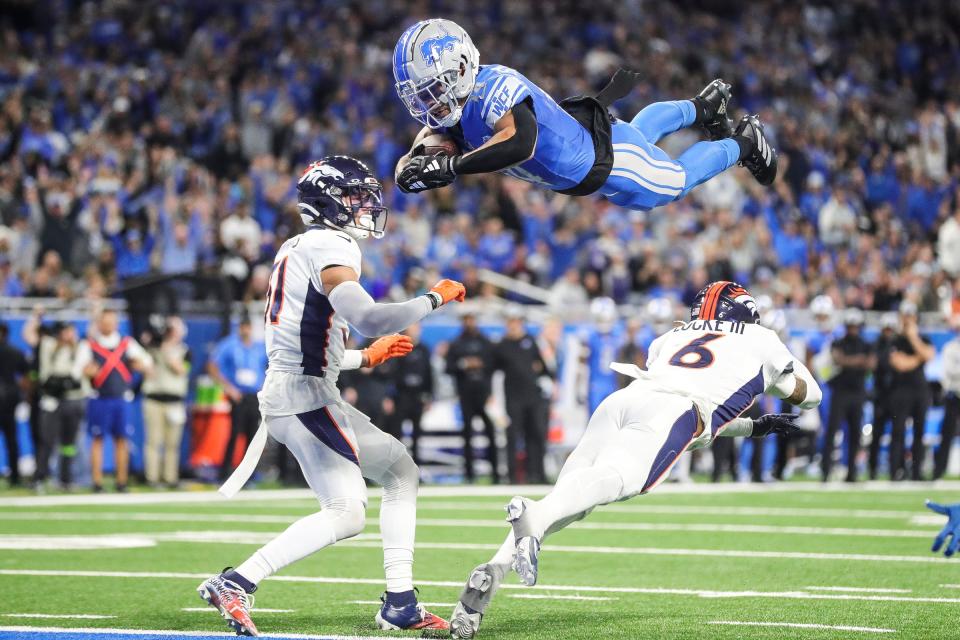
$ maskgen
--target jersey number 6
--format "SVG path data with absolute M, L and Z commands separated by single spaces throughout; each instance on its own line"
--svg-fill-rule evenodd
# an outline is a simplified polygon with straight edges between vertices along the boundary
M 711 333 L 702 336 L 693 340 L 674 354 L 669 361 L 670 365 L 687 368 L 692 368 L 696 369 L 709 367 L 714 362 L 715 356 L 705 345 L 710 342 L 723 337 L 723 334 L 715 334 Z
M 267 294 L 266 318 L 270 323 L 275 325 L 279 323 L 279 316 L 283 306 L 284 284 L 287 259 L 286 257 L 276 264 L 271 275 L 271 281 L 268 287 Z

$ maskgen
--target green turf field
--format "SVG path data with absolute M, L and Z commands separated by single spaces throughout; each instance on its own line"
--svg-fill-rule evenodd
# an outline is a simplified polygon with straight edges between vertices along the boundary
M 960 559 L 948 560 L 928 550 L 941 518 L 923 508 L 924 497 L 950 502 L 960 501 L 960 483 L 913 487 L 880 484 L 850 488 L 797 483 L 749 490 L 741 485 L 693 488 L 664 485 L 651 495 L 596 510 L 589 518 L 546 541 L 538 587 L 526 589 L 511 575 L 484 619 L 480 638 L 851 638 L 856 637 L 957 638 L 960 607 Z M 132 494 L 115 503 L 77 504 L 70 500 L 95 501 L 88 496 L 30 499 L 30 504 L 0 498 L 0 632 L 11 627 L 108 628 L 221 632 L 227 629 L 214 610 L 191 610 L 205 606 L 193 590 L 204 576 L 240 562 L 287 523 L 315 508 L 304 492 L 244 492 L 242 501 L 225 501 L 213 494 Z M 371 498 L 367 530 L 360 538 L 323 550 L 260 585 L 253 616 L 262 633 L 379 636 L 372 620 L 382 588 L 381 553 L 377 536 L 377 499 Z M 487 559 L 506 534 L 502 506 L 510 495 L 464 495 L 465 490 L 447 489 L 443 496 L 428 488 L 420 501 L 415 573 L 422 603 L 447 618 L 464 579 L 475 565 Z M 189 502 L 156 503 L 159 498 Z M 21 629 L 22 637 L 42 637 Z

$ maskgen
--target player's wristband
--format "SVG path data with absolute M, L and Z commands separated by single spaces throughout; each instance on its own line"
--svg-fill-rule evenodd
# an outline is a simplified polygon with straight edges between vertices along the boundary
M 423 295 L 425 295 L 429 300 L 433 310 L 437 310 L 443 303 L 442 297 L 438 292 L 430 291 Z

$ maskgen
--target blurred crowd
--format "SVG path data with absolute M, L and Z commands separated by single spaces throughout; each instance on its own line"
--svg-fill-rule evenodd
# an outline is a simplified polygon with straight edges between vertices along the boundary
M 706 281 L 724 278 L 742 280 L 783 307 L 805 307 L 816 295 L 827 294 L 838 305 L 890 311 L 906 298 L 923 310 L 960 313 L 960 206 L 957 196 L 960 155 L 960 5 L 949 0 L 864 0 L 835 4 L 765 0 L 740 7 L 692 1 L 660 3 L 601 0 L 594 2 L 306 2 L 234 3 L 169 1 L 81 3 L 52 0 L 10 5 L 0 22 L 0 295 L 101 298 L 116 295 L 128 281 L 155 274 L 202 273 L 227 277 L 235 300 L 261 297 L 275 248 L 301 224 L 292 208 L 295 178 L 306 162 L 334 152 L 364 157 L 385 182 L 391 213 L 387 238 L 365 244 L 365 283 L 376 297 L 406 296 L 442 274 L 467 282 L 471 294 L 511 294 L 481 283 L 477 270 L 485 268 L 549 289 L 549 301 L 560 308 L 606 295 L 625 303 L 663 295 L 687 302 Z M 649 74 L 637 91 L 614 106 L 627 119 L 651 101 L 692 96 L 716 75 L 733 83 L 736 109 L 760 113 L 782 154 L 782 177 L 772 189 L 757 188 L 742 170 L 731 170 L 682 201 L 647 214 L 624 211 L 598 198 L 568 198 L 495 176 L 461 179 L 451 188 L 419 196 L 403 196 L 390 184 L 395 160 L 407 149 L 416 128 L 394 93 L 389 61 L 396 38 L 411 21 L 432 16 L 453 18 L 471 33 L 483 62 L 513 65 L 557 98 L 594 91 L 621 65 Z M 697 134 L 685 130 L 664 141 L 671 151 L 689 145 Z

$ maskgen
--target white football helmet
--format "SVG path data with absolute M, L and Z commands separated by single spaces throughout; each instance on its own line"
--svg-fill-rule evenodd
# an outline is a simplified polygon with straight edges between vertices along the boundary
M 454 22 L 443 19 L 431 19 L 416 23 L 405 31 L 398 41 L 394 51 L 393 66 L 397 94 L 412 116 L 426 126 L 435 129 L 454 126 L 460 119 L 463 108 L 461 104 L 473 90 L 479 68 L 479 53 L 467 32 Z

